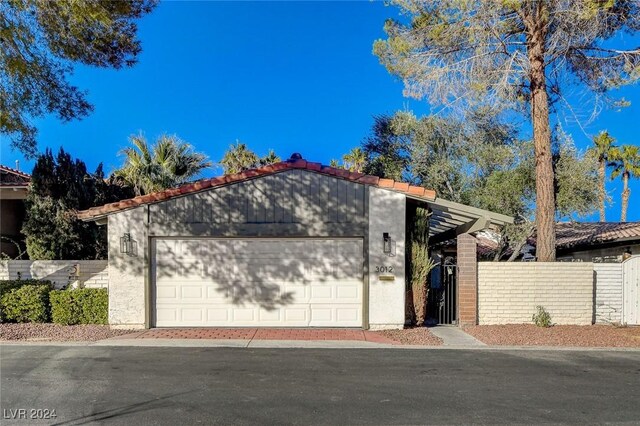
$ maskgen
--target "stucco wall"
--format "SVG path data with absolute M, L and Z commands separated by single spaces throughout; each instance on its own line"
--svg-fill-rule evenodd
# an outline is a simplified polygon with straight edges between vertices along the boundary
M 108 219 L 109 261 L 109 323 L 113 326 L 126 328 L 143 328 L 148 325 L 147 301 L 148 251 L 147 246 L 148 242 L 147 219 L 147 207 L 145 206 L 111 215 Z M 120 239 L 124 233 L 130 233 L 132 239 L 136 244 L 136 253 L 132 256 L 120 252 Z
M 371 329 L 403 328 L 405 319 L 405 238 L 406 200 L 405 195 L 372 187 L 369 191 L 369 236 L 368 240 L 369 248 L 369 325 Z M 383 253 L 383 232 L 388 232 L 392 241 L 392 254 Z M 376 271 L 377 267 L 390 267 L 394 270 L 389 273 L 383 273 Z M 381 275 L 392 275 L 395 280 L 387 281 L 381 279 Z
M 479 324 L 531 323 L 537 305 L 543 306 L 551 315 L 554 324 L 574 324 L 587 325 L 592 323 L 594 314 L 594 271 L 592 263 L 582 262 L 571 263 L 557 262 L 553 263 L 533 262 L 529 263 L 482 262 L 478 263 L 478 308 Z
M 596 318 L 596 323 L 620 323 L 622 320 L 622 288 L 623 284 L 622 263 L 594 263 L 593 265 L 596 278 L 596 298 L 595 302 Z
M 48 280 L 54 283 L 57 288 L 63 287 L 70 283 L 74 287 L 78 286 L 92 288 L 108 288 L 108 269 L 106 260 L 5 260 L 0 262 L 0 280 L 17 279 L 37 279 Z

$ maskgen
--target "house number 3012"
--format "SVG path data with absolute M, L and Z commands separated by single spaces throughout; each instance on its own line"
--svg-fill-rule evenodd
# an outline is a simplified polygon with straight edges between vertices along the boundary
M 376 272 L 379 273 L 393 273 L 394 268 L 391 266 L 376 266 Z

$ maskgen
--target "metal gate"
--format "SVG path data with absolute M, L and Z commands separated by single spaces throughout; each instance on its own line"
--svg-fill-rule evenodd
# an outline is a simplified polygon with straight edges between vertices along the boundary
M 623 323 L 631 325 L 636 325 L 640 324 L 640 256 L 633 256 L 623 262 L 622 266 L 623 270 Z
M 458 320 L 457 311 L 457 268 L 454 258 L 448 257 L 438 269 L 438 273 L 436 277 L 432 276 L 431 285 L 428 300 L 428 310 L 429 322 L 433 324 L 457 324 Z

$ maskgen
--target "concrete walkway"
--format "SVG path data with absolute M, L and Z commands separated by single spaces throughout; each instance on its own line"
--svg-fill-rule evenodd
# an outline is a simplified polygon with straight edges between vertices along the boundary
M 468 347 L 486 346 L 486 344 L 476 339 L 472 336 L 466 333 L 458 326 L 441 325 L 429 328 L 430 332 L 437 337 L 441 338 L 443 341 L 443 346 Z
M 137 331 L 110 339 L 106 341 L 121 340 L 211 340 L 232 341 L 237 342 L 244 346 L 248 343 L 258 345 L 260 341 L 309 341 L 322 342 L 326 341 L 349 342 L 363 342 L 383 344 L 396 344 L 398 343 L 379 333 L 367 330 L 358 329 L 308 328 L 226 328 L 207 327 L 203 328 L 155 328 Z

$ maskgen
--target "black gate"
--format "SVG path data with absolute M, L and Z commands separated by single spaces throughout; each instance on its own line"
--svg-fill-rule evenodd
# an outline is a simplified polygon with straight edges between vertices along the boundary
M 429 323 L 434 324 L 457 324 L 458 320 L 457 311 L 457 266 L 453 263 L 455 259 L 447 258 L 442 265 L 437 268 L 437 275 L 432 277 L 428 300 L 428 308 Z

